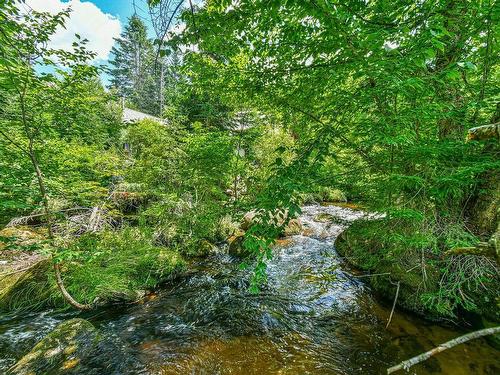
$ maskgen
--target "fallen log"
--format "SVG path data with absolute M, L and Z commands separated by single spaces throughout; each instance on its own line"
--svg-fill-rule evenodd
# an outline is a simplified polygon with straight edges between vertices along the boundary
M 442 344 L 435 348 L 431 350 L 419 355 L 414 357 L 388 369 L 387 370 L 387 374 L 391 374 L 398 371 L 403 369 L 407 371 L 409 370 L 409 368 L 419 363 L 424 361 L 437 354 L 451 348 L 455 346 L 466 342 L 470 340 L 493 334 L 500 333 L 500 326 L 488 328 L 472 332 L 454 339 Z
M 486 242 L 479 242 L 476 246 L 466 247 L 459 247 L 448 250 L 444 252 L 444 256 L 459 255 L 467 255 L 484 256 L 496 258 L 496 254 L 495 247 Z
M 496 138 L 497 140 L 500 139 L 500 123 L 491 124 L 475 127 L 468 130 L 467 141 L 476 140 L 482 140 Z

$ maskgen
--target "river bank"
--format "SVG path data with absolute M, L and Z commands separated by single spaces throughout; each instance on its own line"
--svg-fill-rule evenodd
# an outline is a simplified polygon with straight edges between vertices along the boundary
M 250 271 L 240 270 L 240 260 L 227 254 L 213 254 L 193 264 L 193 274 L 169 284 L 162 290 L 139 304 L 102 308 L 86 313 L 48 311 L 43 313 L 31 313 L 2 316 L 0 323 L 0 368 L 4 371 L 32 349 L 33 345 L 61 322 L 78 316 L 87 319 L 97 328 L 103 340 L 96 355 L 78 359 L 78 364 L 62 373 L 89 374 L 105 371 L 110 374 L 170 374 L 193 373 L 248 374 L 383 374 L 386 368 L 463 333 L 460 328 L 447 328 L 397 310 L 387 331 L 385 327 L 390 313 L 390 303 L 379 303 L 374 297 L 368 284 L 354 273 L 334 249 L 333 242 L 349 223 L 364 216 L 363 212 L 343 207 L 306 206 L 301 217 L 305 233 L 288 237 L 290 242 L 276 248 L 274 257 L 268 266 L 268 282 L 258 295 L 248 293 Z M 477 340 L 446 352 L 414 368 L 416 374 L 495 374 L 500 367 L 495 350 L 483 340 Z M 326 216 L 339 218 L 335 222 L 322 220 Z

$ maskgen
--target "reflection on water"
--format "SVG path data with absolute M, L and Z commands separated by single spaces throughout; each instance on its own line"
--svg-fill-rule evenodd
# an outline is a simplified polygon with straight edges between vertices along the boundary
M 222 253 L 200 262 L 194 275 L 175 283 L 144 304 L 97 312 L 87 316 L 101 331 L 109 344 L 91 358 L 85 358 L 70 373 L 141 374 L 344 374 L 382 374 L 391 366 L 462 333 L 426 323 L 397 311 L 388 330 L 384 327 L 391 310 L 374 300 L 368 287 L 350 274 L 333 248 L 333 240 L 348 222 L 363 216 L 362 212 L 343 207 L 307 206 L 301 218 L 309 236 L 293 236 L 290 242 L 277 247 L 275 258 L 269 263 L 269 281 L 258 296 L 248 293 L 248 273 L 239 269 L 239 261 Z M 499 354 L 482 339 L 449 350 L 411 370 L 415 374 L 500 374 Z M 0 368 L 5 368 L 24 353 L 56 324 L 69 317 L 55 313 L 46 313 L 14 318 L 4 317 L 0 322 Z M 341 219 L 332 224 L 316 216 L 327 213 Z

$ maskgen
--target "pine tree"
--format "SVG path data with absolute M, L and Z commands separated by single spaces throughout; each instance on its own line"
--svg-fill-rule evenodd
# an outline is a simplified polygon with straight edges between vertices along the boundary
M 142 111 L 153 114 L 157 114 L 159 106 L 156 102 L 154 89 L 155 85 L 154 60 L 154 51 L 152 43 L 150 39 L 148 39 L 146 26 L 138 16 L 133 15 L 128 21 L 124 31 L 119 38 L 116 39 L 116 46 L 111 50 L 114 57 L 110 62 L 113 67 L 110 72 L 112 77 L 111 82 L 111 87 L 117 89 L 119 95 L 125 97 L 128 103 L 134 107 Z

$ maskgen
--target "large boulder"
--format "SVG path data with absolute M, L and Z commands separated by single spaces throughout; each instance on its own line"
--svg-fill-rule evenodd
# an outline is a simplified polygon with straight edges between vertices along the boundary
M 42 304 L 48 297 L 51 291 L 51 284 L 48 277 L 51 264 L 47 256 L 41 254 L 39 251 L 43 246 L 43 242 L 44 238 L 43 234 L 26 227 L 9 227 L 0 231 L 0 310 L 31 309 Z
M 85 357 L 89 357 L 96 351 L 96 347 L 100 340 L 100 336 L 92 324 L 83 319 L 74 318 L 66 321 L 60 324 L 50 333 L 33 347 L 31 351 L 20 359 L 15 365 L 10 368 L 8 374 L 12 375 L 67 374 L 74 372 L 82 359 Z

